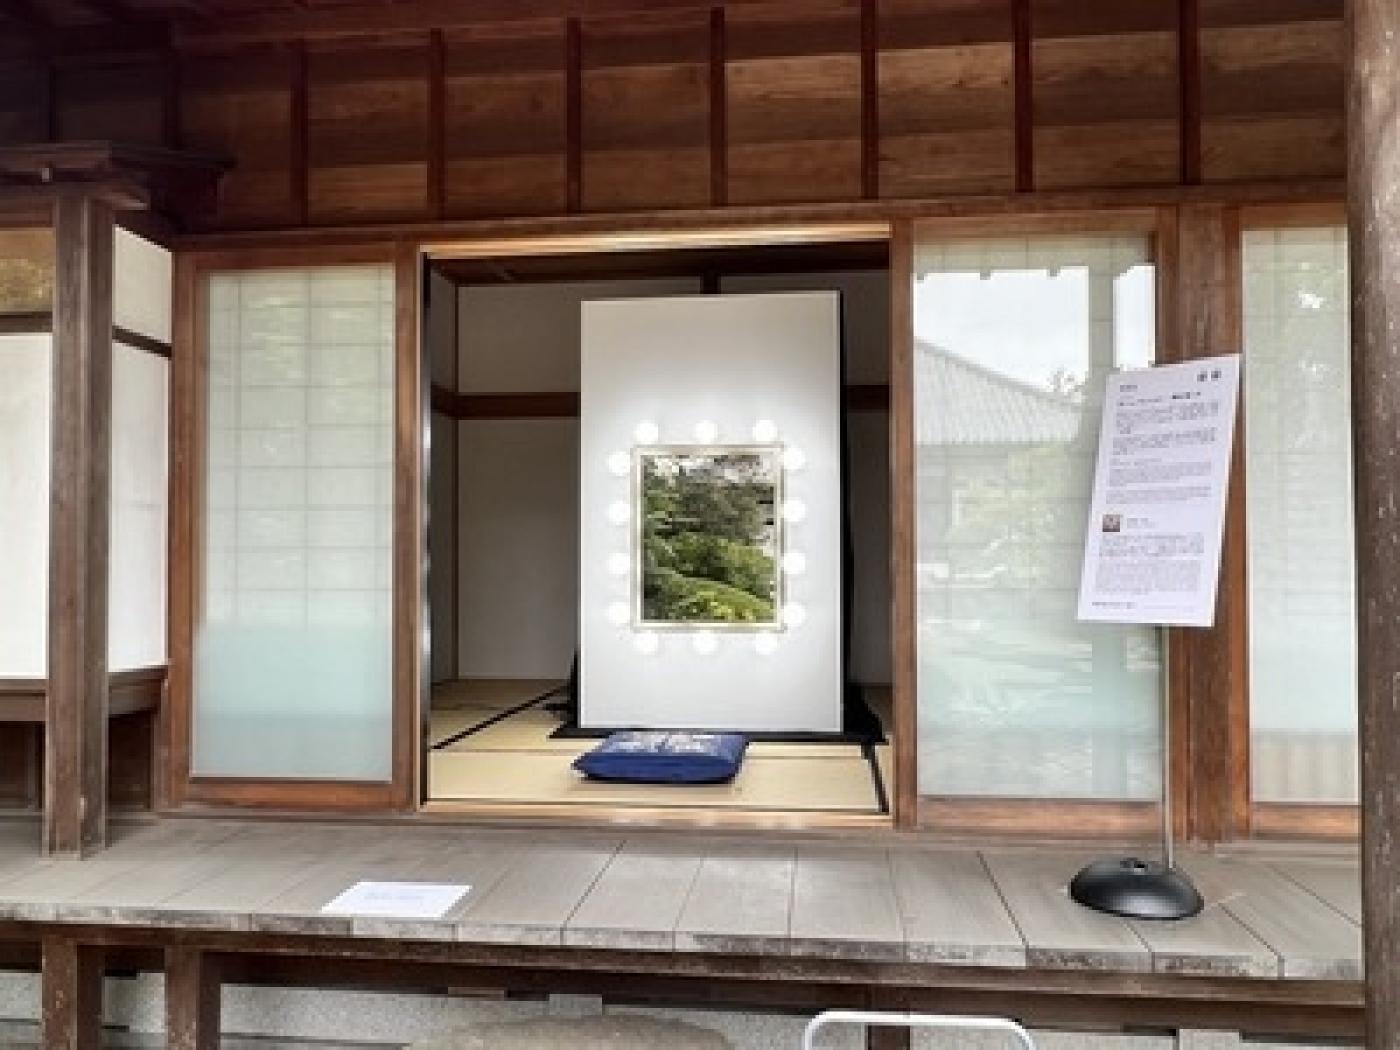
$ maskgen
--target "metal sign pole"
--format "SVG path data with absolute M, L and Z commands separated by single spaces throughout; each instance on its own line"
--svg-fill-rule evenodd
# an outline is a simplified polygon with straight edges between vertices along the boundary
M 1160 736 L 1162 761 L 1161 776 L 1161 803 L 1163 846 L 1163 867 L 1169 871 L 1174 870 L 1174 833 L 1172 777 L 1171 690 L 1170 628 L 1164 626 L 1159 628 L 1161 663 L 1161 732 Z

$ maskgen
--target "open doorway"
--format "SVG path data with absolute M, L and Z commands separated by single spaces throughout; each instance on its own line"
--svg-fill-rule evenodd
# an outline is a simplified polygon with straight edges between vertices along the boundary
M 432 395 L 429 513 L 430 687 L 425 716 L 424 795 L 429 805 L 457 809 L 565 807 L 570 812 L 640 808 L 668 813 L 760 813 L 819 823 L 829 820 L 888 821 L 893 721 L 890 710 L 889 271 L 887 242 L 871 239 L 824 243 L 429 258 L 423 331 Z M 580 316 L 587 301 L 822 291 L 839 295 L 840 363 L 842 701 L 839 731 L 817 734 L 753 734 L 741 773 L 729 783 L 698 786 L 620 784 L 586 780 L 573 771 L 573 760 L 607 734 L 580 724 L 577 665 L 580 631 Z

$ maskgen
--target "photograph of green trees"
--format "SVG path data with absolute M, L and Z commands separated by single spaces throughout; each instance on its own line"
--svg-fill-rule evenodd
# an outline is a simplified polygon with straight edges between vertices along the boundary
M 639 451 L 641 523 L 638 550 L 642 621 L 657 624 L 776 626 L 778 603 L 778 533 L 776 511 L 781 466 L 776 449 L 750 449 L 694 452 L 669 449 Z

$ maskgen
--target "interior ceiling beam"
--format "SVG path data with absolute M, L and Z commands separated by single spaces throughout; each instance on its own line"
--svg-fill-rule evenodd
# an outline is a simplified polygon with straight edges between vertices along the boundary
M 290 11 L 264 11 L 200 22 L 177 20 L 174 30 L 175 44 L 214 47 L 297 39 L 323 39 L 402 34 L 408 32 L 499 24 L 556 21 L 574 17 L 640 16 L 710 11 L 716 0 L 401 0 L 393 3 L 358 3 Z M 829 9 L 831 0 L 789 0 L 788 6 L 795 11 Z M 721 0 L 720 6 L 741 7 L 771 0 Z
M 46 46 L 50 43 L 55 27 L 33 0 L 0 0 L 0 15 L 4 16 L 6 24 L 11 25 L 32 42 Z
M 106 20 L 111 23 L 127 23 L 151 19 L 149 14 L 136 10 L 125 0 L 82 0 L 83 5 Z

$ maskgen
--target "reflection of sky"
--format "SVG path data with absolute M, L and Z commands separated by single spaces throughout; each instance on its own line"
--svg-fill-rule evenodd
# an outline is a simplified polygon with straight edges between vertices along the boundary
M 1046 390 L 1058 372 L 1083 380 L 1089 369 L 1091 311 L 1088 268 L 1068 265 L 1051 271 L 1044 269 L 998 269 L 985 273 L 974 271 L 943 271 L 924 274 L 916 281 L 914 295 L 914 332 L 916 340 L 950 349 L 962 357 Z M 1153 269 L 1149 264 L 1132 265 L 1114 278 L 1111 316 L 1102 319 L 1112 324 L 1115 362 L 1119 367 L 1142 367 L 1153 358 L 1155 312 Z

